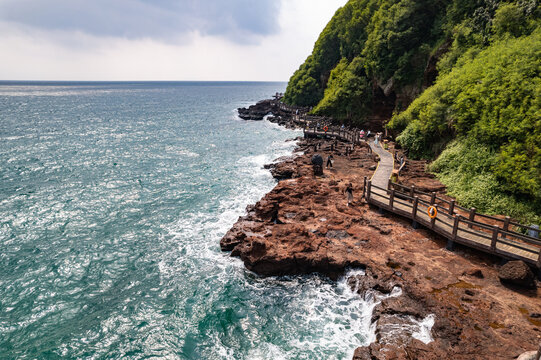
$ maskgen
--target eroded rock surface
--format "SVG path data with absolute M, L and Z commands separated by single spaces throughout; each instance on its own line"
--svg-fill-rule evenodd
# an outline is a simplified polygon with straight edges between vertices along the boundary
M 455 252 L 445 250 L 445 241 L 427 230 L 412 228 L 406 220 L 390 214 L 380 214 L 362 201 L 363 176 L 371 176 L 375 158 L 363 147 L 357 147 L 350 156 L 345 156 L 345 144 L 339 143 L 333 153 L 335 161 L 332 169 L 325 169 L 323 176 L 314 177 L 309 159 L 317 152 L 326 159 L 330 152 L 330 143 L 323 140 L 302 140 L 299 144 L 300 153 L 296 159 L 289 159 L 278 177 L 286 178 L 256 204 L 247 208 L 247 212 L 220 241 L 222 249 L 243 260 L 247 268 L 261 275 L 278 275 L 320 272 L 335 278 L 351 267 L 363 268 L 367 274 L 351 277 L 347 283 L 361 296 L 388 296 L 374 310 L 372 320 L 376 326 L 376 342 L 356 350 L 354 359 L 512 359 L 527 351 L 536 349 L 541 335 L 541 320 L 535 316 L 541 313 L 541 300 L 536 288 L 514 292 L 501 284 L 498 275 L 498 260 L 459 246 Z M 411 326 L 431 315 L 435 316 L 431 334 L 434 341 L 426 344 L 412 337 Z M 344 190 L 351 181 L 353 185 L 354 202 L 348 207 Z M 400 297 L 389 297 L 395 287 L 402 289 Z M 404 329 L 393 334 L 390 329 Z

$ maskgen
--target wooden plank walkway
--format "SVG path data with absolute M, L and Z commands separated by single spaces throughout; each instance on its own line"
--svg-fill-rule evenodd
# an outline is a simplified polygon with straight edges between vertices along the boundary
M 416 223 L 420 224 L 448 239 L 448 248 L 452 249 L 456 243 L 507 259 L 513 259 L 522 260 L 541 269 L 541 240 L 510 229 L 510 227 L 526 230 L 536 230 L 531 227 L 512 222 L 509 218 L 503 219 L 481 214 L 476 214 L 474 209 L 464 209 L 453 202 L 438 198 L 435 193 L 429 194 L 389 182 L 394 166 L 394 157 L 379 144 L 369 141 L 372 151 L 380 156 L 380 162 L 371 180 L 366 180 L 365 189 L 365 197 L 368 203 L 395 214 L 411 219 Z M 361 143 L 358 132 L 349 130 L 332 130 L 324 131 L 314 128 L 305 128 L 304 137 L 315 137 L 334 138 L 353 143 Z M 438 210 L 436 217 L 432 220 L 428 215 L 428 210 L 432 205 Z M 458 210 L 469 214 L 468 219 L 454 210 Z M 493 224 L 497 222 L 502 222 L 502 228 Z M 423 195 L 431 199 L 422 199 Z
M 488 222 L 475 221 L 475 216 L 485 219 L 492 219 L 492 223 L 496 221 L 504 221 L 500 219 L 480 214 L 475 214 L 475 208 L 468 218 L 456 213 L 454 201 L 448 203 L 449 207 L 445 209 L 445 200 L 437 198 L 433 193 L 430 200 L 424 200 L 415 195 L 415 189 L 398 186 L 399 190 L 389 181 L 394 165 L 394 160 L 392 155 L 374 142 L 370 142 L 371 149 L 380 156 L 381 160 L 371 180 L 366 181 L 366 202 L 385 210 L 410 219 L 418 223 L 448 239 L 448 248 L 453 249 L 454 242 L 507 259 L 522 260 L 541 269 L 541 241 L 537 238 L 525 235 L 521 233 L 509 230 L 509 218 L 505 219 L 505 225 L 501 228 Z M 429 206 L 434 206 L 438 210 L 436 218 L 432 219 L 427 215 Z M 532 228 L 522 225 L 513 223 L 515 227 Z M 420 193 L 426 195 L 430 194 Z

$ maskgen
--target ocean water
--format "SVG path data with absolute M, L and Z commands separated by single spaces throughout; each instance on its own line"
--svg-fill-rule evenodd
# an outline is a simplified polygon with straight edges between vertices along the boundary
M 276 184 L 263 165 L 292 152 L 299 132 L 284 129 L 265 121 L 246 122 L 237 118 L 235 108 L 251 104 L 286 88 L 284 83 L 10 83 L 0 84 L 0 359 L 350 359 L 355 348 L 373 341 L 369 318 L 375 301 L 366 302 L 351 292 L 343 279 L 336 283 L 320 275 L 264 279 L 244 269 L 242 262 L 220 251 L 219 240 L 250 203 L 255 203 Z

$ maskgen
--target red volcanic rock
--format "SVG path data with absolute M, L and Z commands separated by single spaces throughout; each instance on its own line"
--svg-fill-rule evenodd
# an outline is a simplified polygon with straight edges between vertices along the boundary
M 472 268 L 470 269 L 465 271 L 462 275 L 474 277 L 482 279 L 484 276 L 482 270 L 479 268 Z
M 314 177 L 310 162 L 314 145 L 325 140 L 299 141 L 299 147 L 306 152 L 283 166 L 292 171 L 292 178 L 280 181 L 275 188 L 254 205 L 247 207 L 247 214 L 240 218 L 221 240 L 221 248 L 242 259 L 247 268 L 261 275 L 280 275 L 319 272 L 335 278 L 349 268 L 363 268 L 366 274 L 353 276 L 348 279 L 349 286 L 362 297 L 373 293 L 388 294 L 398 285 L 404 293 L 399 297 L 386 298 L 375 307 L 372 318 L 378 341 L 355 351 L 355 359 L 442 359 L 451 357 L 455 360 L 488 359 L 511 359 L 538 346 L 541 324 L 534 314 L 541 314 L 541 300 L 536 288 L 514 292 L 501 285 L 493 258 L 464 248 L 455 253 L 445 250 L 445 241 L 427 230 L 413 229 L 408 221 L 390 214 L 380 214 L 362 200 L 364 177 L 370 177 L 374 173 L 368 169 L 376 164 L 365 147 L 357 147 L 349 157 L 344 156 L 345 144 L 339 143 L 334 154 L 334 165 L 332 169 L 324 169 L 323 176 Z M 411 338 L 411 321 L 424 319 L 429 314 L 434 314 L 435 321 L 432 331 L 433 342 L 426 344 Z M 423 172 L 425 163 L 418 162 L 404 172 L 410 179 L 421 178 L 437 181 Z M 530 284 L 530 274 L 522 267 L 523 273 L 519 274 L 520 267 L 513 267 L 503 277 L 523 279 Z M 354 202 L 348 207 L 344 191 L 350 182 L 353 186 Z M 325 158 L 329 155 L 330 146 L 323 146 L 317 151 Z M 391 328 L 399 329 L 394 337 L 388 335 Z

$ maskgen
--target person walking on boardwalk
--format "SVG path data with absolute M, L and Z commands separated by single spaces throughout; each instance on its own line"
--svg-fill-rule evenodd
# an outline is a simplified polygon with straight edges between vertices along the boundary
M 334 155 L 330 154 L 327 159 L 326 166 L 327 168 L 331 167 L 332 169 L 333 165 L 332 160 L 333 160 L 333 156 Z
M 347 206 L 349 206 L 353 201 L 353 192 L 352 183 L 349 183 L 347 187 L 346 188 L 345 193 L 347 196 Z

